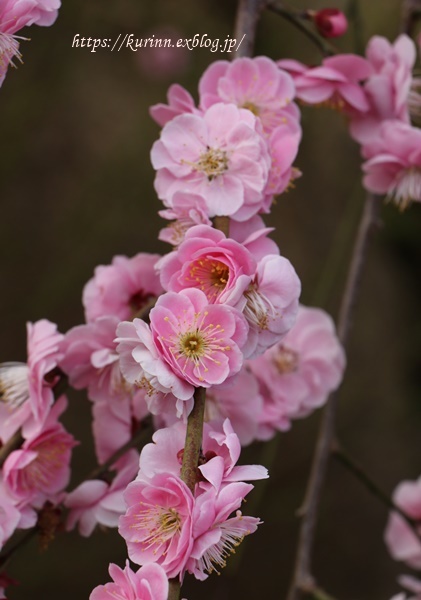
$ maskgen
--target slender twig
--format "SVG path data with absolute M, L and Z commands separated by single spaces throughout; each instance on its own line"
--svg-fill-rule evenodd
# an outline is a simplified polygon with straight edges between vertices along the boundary
M 32 539 L 33 539 L 38 532 L 38 528 L 36 524 L 35 526 L 28 531 L 4 554 L 0 558 L 0 574 L 4 570 L 14 555 Z
M 326 479 L 328 462 L 334 436 L 337 397 L 334 393 L 328 401 L 323 414 L 304 502 L 300 512 L 302 519 L 299 536 L 293 580 L 288 595 L 288 600 L 296 600 L 302 597 L 302 590 L 309 586 L 314 585 L 311 564 L 321 493 Z M 371 194 L 367 195 L 355 241 L 350 264 L 340 307 L 337 330 L 340 341 L 345 345 L 347 340 L 355 302 L 363 267 L 370 234 L 376 221 L 379 208 L 379 199 Z
M 421 19 L 421 0 L 404 0 L 402 7 L 402 20 L 401 29 L 402 33 L 406 33 L 407 35 L 412 36 L 416 25 L 417 21 Z
M 346 12 L 348 19 L 352 24 L 353 28 L 354 44 L 355 51 L 359 54 L 363 54 L 365 46 L 364 39 L 365 39 L 364 32 L 364 25 L 361 13 L 360 6 L 360 0 L 348 0 Z
M 373 495 L 390 510 L 396 512 L 408 525 L 419 539 L 420 537 L 420 522 L 412 518 L 401 509 L 384 490 L 381 489 L 373 479 L 358 462 L 349 455 L 337 441 L 332 446 L 332 455 L 357 478 L 367 489 Z
M 217 216 L 213 218 L 213 222 L 214 228 L 224 233 L 226 237 L 229 237 L 229 221 L 230 223 L 229 217 L 223 216 Z
M 267 0 L 267 8 L 268 8 L 292 24 L 310 40 L 314 43 L 324 57 L 334 55 L 336 51 L 331 44 L 328 43 L 313 30 L 305 24 L 306 17 L 306 13 L 299 13 L 294 11 L 289 8 L 286 8 L 284 4 L 278 0 Z

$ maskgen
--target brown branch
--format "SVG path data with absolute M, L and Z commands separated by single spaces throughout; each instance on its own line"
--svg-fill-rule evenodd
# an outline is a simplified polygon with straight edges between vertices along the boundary
M 300 512 L 302 519 L 300 529 L 294 574 L 287 600 L 297 600 L 301 598 L 304 589 L 314 585 L 311 562 L 322 489 L 325 482 L 329 457 L 334 437 L 337 397 L 335 393 L 329 399 L 323 414 L 304 502 Z M 339 312 L 338 323 L 338 336 L 342 344 L 346 344 L 353 314 L 353 310 L 358 290 L 365 259 L 366 251 L 370 235 L 376 222 L 379 208 L 379 198 L 371 194 L 367 195 L 355 241 Z
M 421 19 L 421 0 L 404 0 L 402 6 L 402 17 L 401 32 L 406 34 L 410 36 L 413 36 L 415 28 L 417 21 Z
M 206 392 L 205 388 L 196 388 L 194 396 L 194 407 L 188 418 L 186 437 L 180 476 L 182 480 L 186 483 L 193 494 L 197 482 L 198 468 L 202 439 L 204 415 Z
M 334 55 L 336 51 L 331 44 L 328 43 L 312 29 L 305 24 L 308 17 L 306 12 L 298 12 L 286 7 L 283 3 L 278 0 L 267 0 L 267 8 L 274 12 L 289 22 L 307 37 L 318 49 L 324 57 Z
M 257 26 L 262 10 L 265 8 L 266 0 L 239 0 L 234 29 L 234 36 L 239 43 L 241 40 L 241 44 L 235 55 L 235 58 L 252 56 L 254 47 Z

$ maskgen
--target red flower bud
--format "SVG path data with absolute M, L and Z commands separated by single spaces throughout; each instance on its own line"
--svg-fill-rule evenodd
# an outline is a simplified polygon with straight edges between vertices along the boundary
M 347 19 L 344 13 L 337 9 L 331 8 L 327 8 L 316 12 L 312 15 L 315 24 L 320 34 L 325 37 L 328 38 L 338 37 L 342 35 L 346 32 L 348 25 Z

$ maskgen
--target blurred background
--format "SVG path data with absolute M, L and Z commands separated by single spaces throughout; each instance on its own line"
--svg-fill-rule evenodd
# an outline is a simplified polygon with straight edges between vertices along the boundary
M 1 213 L 0 238 L 0 361 L 26 360 L 26 322 L 46 318 L 57 323 L 61 332 L 83 321 L 81 291 L 97 264 L 108 264 L 116 253 L 131 256 L 141 251 L 166 253 L 170 247 L 156 240 L 163 223 L 157 214 L 161 206 L 154 193 L 149 151 L 160 130 L 148 115 L 149 105 L 165 101 L 168 85 L 178 81 L 197 98 L 198 78 L 211 61 L 231 56 L 198 48 L 191 51 L 179 49 L 167 55 L 149 50 L 115 52 L 72 48 L 73 36 L 112 38 L 132 32 L 135 37 L 191 37 L 197 33 L 223 39 L 233 31 L 235 0 L 156 0 L 150 3 L 133 0 L 64 0 L 57 23 L 50 28 L 33 27 L 23 33 L 32 39 L 22 45 L 25 64 L 9 72 L 1 90 L 0 139 L 4 140 L 0 167 Z M 402 214 L 392 205 L 382 208 L 382 223 L 372 240 L 354 320 L 348 355 L 348 370 L 340 396 L 339 431 L 343 443 L 388 493 L 403 479 L 416 479 L 421 473 L 421 352 L 420 289 L 421 239 L 421 208 L 418 204 Z M 350 140 L 343 117 L 326 109 L 304 108 L 302 115 L 304 137 L 296 165 L 304 172 L 295 189 L 280 197 L 267 222 L 277 228 L 273 236 L 299 273 L 303 283 L 302 303 L 322 306 L 335 317 L 362 200 L 359 148 Z M 318 412 L 267 444 L 255 444 L 245 450 L 242 461 L 266 464 L 272 477 L 265 483 L 258 483 L 244 511 L 265 521 L 257 533 L 246 540 L 221 577 L 212 576 L 203 584 L 186 577 L 182 597 L 225 600 L 259 596 L 268 600 L 285 598 L 292 570 L 298 527 L 295 512 L 302 501 L 320 416 Z M 382 539 L 388 511 L 340 466 L 332 462 L 323 499 L 315 555 L 315 573 L 321 585 L 339 600 L 384 600 L 397 593 L 396 576 L 409 570 L 391 561 Z M 110 561 L 123 565 L 126 555 L 124 542 L 115 531 L 97 531 L 87 540 L 74 533 L 60 534 L 48 550 L 40 554 L 34 540 L 15 558 L 7 572 L 21 583 L 7 592 L 11 600 L 88 598 L 94 586 L 108 581 L 107 567 Z M 289 57 L 315 64 L 321 59 L 311 43 L 282 18 L 266 11 L 258 27 L 256 52 L 275 59 Z M 400 0 L 360 2 L 358 23 L 337 44 L 341 51 L 353 51 L 375 33 L 394 39 L 399 32 Z M 90 405 L 83 394 L 71 394 L 65 424 L 82 443 L 74 450 L 74 486 L 95 466 L 90 433 Z M 289 3 L 298 8 L 323 8 L 323 1 Z M 331 4 L 345 10 L 346 3 L 337 1 Z

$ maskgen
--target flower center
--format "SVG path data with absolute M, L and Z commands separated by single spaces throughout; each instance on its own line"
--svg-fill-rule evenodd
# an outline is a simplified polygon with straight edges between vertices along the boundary
M 28 378 L 29 370 L 26 364 L 22 363 L 4 363 L 0 365 L 0 401 L 8 405 L 12 409 L 17 408 L 22 405 L 25 401 L 29 399 L 29 395 Z
M 398 178 L 393 188 L 389 192 L 387 198 L 394 201 L 400 208 L 402 210 L 406 209 L 413 200 L 417 201 L 421 201 L 421 167 L 413 166 L 403 172 Z
M 225 288 L 228 282 L 230 272 L 228 266 L 220 261 L 205 258 L 195 261 L 190 267 L 189 274 L 186 278 L 186 282 L 190 282 L 191 286 L 197 287 L 203 291 L 208 298 L 209 302 L 214 303 L 220 294 Z
M 269 299 L 259 292 L 256 284 L 252 283 L 244 294 L 247 301 L 243 313 L 249 323 L 256 325 L 260 330 L 267 330 L 269 327 L 269 318 L 275 318 L 277 313 L 273 306 L 270 302 Z
M 258 107 L 258 106 L 251 102 L 247 101 L 240 107 L 246 109 L 252 112 L 255 116 L 259 116 L 260 111 Z
M 137 516 L 137 521 L 134 527 L 139 530 L 144 530 L 145 534 L 142 543 L 146 549 L 156 545 L 160 545 L 165 543 L 181 531 L 181 518 L 178 512 L 173 508 L 166 508 L 158 505 L 152 506 L 140 501 L 141 509 Z
M 132 312 L 134 317 L 145 307 L 154 300 L 157 299 L 155 295 L 150 293 L 146 293 L 142 290 L 140 290 L 131 296 L 129 300 L 129 305 Z
M 197 330 L 193 331 L 187 331 L 184 335 L 180 336 L 179 343 L 179 347 L 180 353 L 189 358 L 194 360 L 205 355 L 206 351 L 206 342 L 204 336 Z
M 231 348 L 226 342 L 224 338 L 224 329 L 220 324 L 204 323 L 209 313 L 206 310 L 201 313 L 196 313 L 188 325 L 188 330 L 186 320 L 180 316 L 176 323 L 171 323 L 173 333 L 168 338 L 160 337 L 161 341 L 168 345 L 169 350 L 181 370 L 185 375 L 192 365 L 195 376 L 201 381 L 204 381 L 203 373 L 207 373 L 212 365 L 218 367 L 222 364 L 215 354 L 229 352 Z M 170 322 L 169 317 L 164 317 L 165 321 Z
M 299 354 L 293 350 L 282 345 L 281 345 L 278 351 L 274 357 L 273 356 L 273 361 L 280 374 L 284 374 L 291 373 L 297 370 L 299 362 Z
M 209 181 L 211 181 L 228 170 L 228 158 L 226 152 L 218 148 L 211 148 L 207 145 L 207 151 L 201 154 L 199 159 L 195 164 L 195 169 L 206 174 Z

